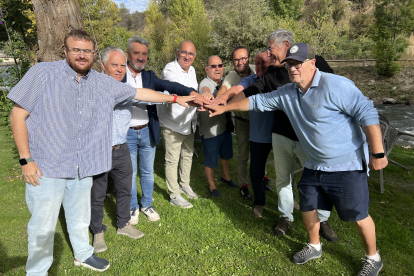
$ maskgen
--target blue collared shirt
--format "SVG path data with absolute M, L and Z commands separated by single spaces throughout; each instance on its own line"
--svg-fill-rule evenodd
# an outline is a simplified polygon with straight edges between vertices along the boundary
M 363 127 L 375 124 L 379 124 L 378 113 L 373 105 L 349 79 L 317 70 L 310 88 L 306 93 L 302 93 L 297 85 L 293 83 L 288 84 L 270 93 L 260 94 L 249 98 L 250 109 L 261 111 L 268 111 L 278 109 L 283 110 L 288 117 L 302 145 L 308 156 L 305 166 L 310 169 L 335 171 L 361 169 L 361 160 L 367 159 L 365 137 L 359 125 L 360 122 Z
M 136 89 L 120 82 L 109 76 L 92 70 L 78 81 L 78 77 L 75 71 L 67 64 L 66 60 L 52 62 L 44 62 L 37 64 L 30 69 L 19 83 L 9 93 L 8 98 L 26 110 L 30 113 L 26 121 L 31 155 L 45 177 L 56 178 L 75 178 L 79 172 L 80 178 L 96 175 L 110 170 L 112 153 L 111 147 L 112 143 L 113 111 L 116 104 L 121 103 L 127 103 L 136 95 Z

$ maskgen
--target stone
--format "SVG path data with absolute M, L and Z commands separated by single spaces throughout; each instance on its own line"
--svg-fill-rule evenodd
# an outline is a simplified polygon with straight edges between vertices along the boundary
M 397 102 L 395 99 L 391 98 L 386 98 L 383 100 L 383 104 L 396 104 Z

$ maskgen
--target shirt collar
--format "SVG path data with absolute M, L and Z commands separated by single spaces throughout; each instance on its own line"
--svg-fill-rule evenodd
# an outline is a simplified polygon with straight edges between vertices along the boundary
M 214 83 L 216 86 L 220 86 L 218 84 L 207 75 L 207 79 Z M 224 79 L 222 76 L 221 78 L 222 84 L 224 80 Z
M 312 81 L 312 83 L 308 90 L 309 92 L 309 89 L 313 87 L 317 87 L 319 84 L 319 82 L 321 78 L 321 73 L 317 67 L 316 70 L 314 77 Z M 295 88 L 298 89 L 299 89 L 299 91 L 303 93 L 303 92 L 297 84 L 295 84 Z
M 64 59 L 64 66 L 65 70 L 70 77 L 76 79 L 78 82 L 78 76 L 76 72 L 70 67 L 66 59 Z M 86 80 L 88 79 L 91 73 L 91 69 L 89 69 L 88 73 L 84 76 L 81 77 L 82 80 L 82 78 Z
M 181 66 L 178 62 L 178 61 L 177 57 L 174 61 L 174 64 L 177 70 L 177 71 L 182 72 L 187 74 L 187 73 Z M 190 69 L 189 67 L 188 73 L 189 73 L 193 70 L 194 70 L 192 65 L 191 67 L 190 65 Z
M 135 74 L 130 70 L 128 65 L 127 64 L 126 69 L 127 69 L 126 74 L 133 78 L 137 78 L 133 75 Z M 140 76 L 140 75 L 142 71 L 141 69 L 141 72 L 137 74 L 137 77 Z

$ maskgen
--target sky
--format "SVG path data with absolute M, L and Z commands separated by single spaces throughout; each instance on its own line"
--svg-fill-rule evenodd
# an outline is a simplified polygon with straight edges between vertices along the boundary
M 122 3 L 124 3 L 126 7 L 127 8 L 131 11 L 129 12 L 132 13 L 136 11 L 142 12 L 143 11 L 146 9 L 146 6 L 149 1 L 150 0 L 113 0 L 118 6 Z

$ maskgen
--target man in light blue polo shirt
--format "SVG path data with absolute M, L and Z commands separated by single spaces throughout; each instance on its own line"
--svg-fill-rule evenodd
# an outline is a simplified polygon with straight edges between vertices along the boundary
M 321 257 L 322 251 L 319 235 L 320 222 L 317 213 L 317 209 L 331 211 L 334 205 L 339 217 L 345 221 L 354 222 L 363 242 L 366 254 L 364 264 L 358 275 L 377 275 L 382 268 L 382 261 L 376 246 L 375 224 L 368 213 L 369 197 L 367 178 L 367 162 L 370 169 L 379 170 L 389 164 L 384 154 L 381 131 L 379 126 L 378 113 L 372 104 L 350 80 L 343 77 L 321 72 L 315 66 L 315 56 L 312 48 L 304 43 L 297 43 L 290 48 L 284 62 L 292 82 L 270 93 L 256 95 L 227 106 L 207 106 L 214 115 L 231 110 L 246 110 L 267 111 L 279 109 L 286 113 L 308 157 L 302 177 L 298 185 L 303 220 L 310 242 L 300 251 L 295 254 L 292 259 L 295 264 L 303 264 L 312 259 Z M 366 142 L 368 142 L 371 153 L 367 156 Z M 362 125 L 363 132 L 358 124 Z

